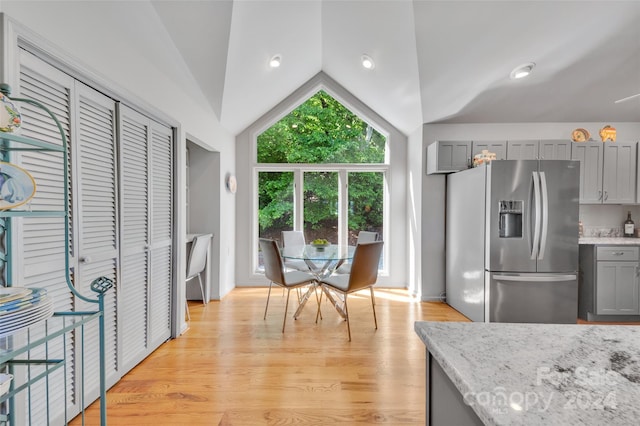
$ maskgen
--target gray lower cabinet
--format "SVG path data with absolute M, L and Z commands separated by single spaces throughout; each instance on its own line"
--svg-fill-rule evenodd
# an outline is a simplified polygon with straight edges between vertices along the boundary
M 640 283 L 638 275 L 640 274 L 640 246 L 606 246 L 580 245 L 580 261 L 579 316 L 584 319 L 593 320 L 593 315 L 640 315 Z
M 638 314 L 638 262 L 621 262 L 599 261 L 597 265 L 596 292 L 596 312 L 598 315 L 625 314 Z
M 449 426 L 453 425 L 464 426 L 480 426 L 484 424 L 475 412 L 472 406 L 467 400 L 468 394 L 461 393 L 440 364 L 427 349 L 426 372 L 426 419 L 425 424 L 429 426 Z

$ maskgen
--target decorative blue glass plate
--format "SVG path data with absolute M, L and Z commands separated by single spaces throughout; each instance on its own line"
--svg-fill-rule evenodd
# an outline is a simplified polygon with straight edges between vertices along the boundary
M 36 185 L 35 181 L 29 172 L 11 163 L 4 162 L 0 162 L 0 210 L 5 210 L 17 207 L 26 203 L 35 195 L 36 189 Z

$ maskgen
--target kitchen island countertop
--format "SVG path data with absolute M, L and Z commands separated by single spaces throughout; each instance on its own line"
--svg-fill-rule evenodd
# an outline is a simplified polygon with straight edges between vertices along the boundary
M 470 405 L 483 423 L 489 425 L 624 425 L 637 424 L 640 413 L 640 326 L 483 323 L 416 322 L 414 328 L 434 360 L 438 363 L 463 397 L 464 403 Z
M 640 245 L 640 238 L 620 237 L 579 237 L 579 244 L 584 245 Z

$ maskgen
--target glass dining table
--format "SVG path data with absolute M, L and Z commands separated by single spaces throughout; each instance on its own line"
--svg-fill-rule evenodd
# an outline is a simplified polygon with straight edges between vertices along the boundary
M 332 244 L 322 247 L 310 244 L 302 246 L 285 246 L 282 250 L 282 258 L 289 259 L 303 260 L 309 268 L 309 270 L 316 278 L 318 282 L 332 274 L 343 262 L 353 259 L 355 251 L 355 246 L 344 245 L 340 244 Z M 311 295 L 316 293 L 317 284 L 309 287 L 308 291 L 301 297 L 299 306 L 294 315 L 296 320 Z M 334 296 L 325 290 L 325 294 L 336 308 L 341 316 L 345 317 L 345 314 L 339 306 Z

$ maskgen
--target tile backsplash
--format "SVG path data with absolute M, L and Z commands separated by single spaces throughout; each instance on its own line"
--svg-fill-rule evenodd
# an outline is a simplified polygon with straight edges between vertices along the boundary
M 622 227 L 614 227 L 610 228 L 602 227 L 594 227 L 584 226 L 584 230 L 583 237 L 623 237 L 623 231 Z

